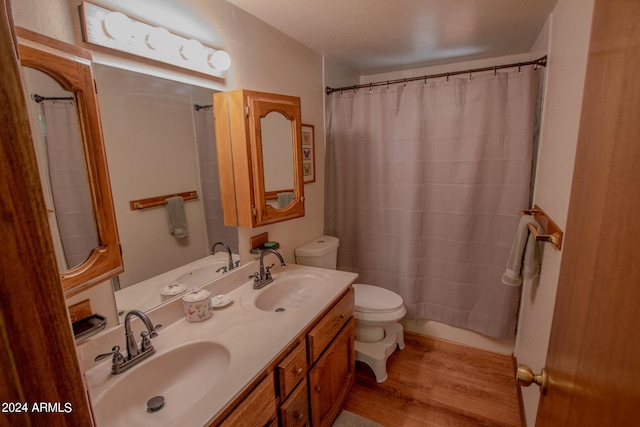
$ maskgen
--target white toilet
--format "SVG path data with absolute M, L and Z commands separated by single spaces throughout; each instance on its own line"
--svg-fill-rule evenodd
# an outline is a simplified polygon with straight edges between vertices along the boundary
M 354 284 L 355 294 L 355 347 L 356 359 L 365 363 L 371 367 L 379 384 L 387 379 L 386 362 L 389 355 L 395 350 L 396 345 L 401 351 L 404 347 L 403 327 L 399 322 L 406 313 L 402 298 L 392 291 L 376 286 L 361 284 Z M 337 251 L 339 244 L 339 239 L 332 236 L 321 236 L 295 249 L 296 264 L 332 269 L 336 269 Z

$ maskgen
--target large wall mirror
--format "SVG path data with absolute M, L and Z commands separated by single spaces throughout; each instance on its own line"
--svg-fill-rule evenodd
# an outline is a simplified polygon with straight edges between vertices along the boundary
M 22 29 L 18 29 L 20 58 L 28 95 L 33 101 L 30 107 L 32 130 L 47 207 L 63 288 L 68 297 L 110 278 L 123 271 L 119 243 L 100 123 L 90 54 L 85 50 L 56 41 Z
M 111 178 L 113 197 L 126 271 L 118 276 L 116 298 L 119 312 L 133 308 L 147 310 L 164 301 L 159 290 L 173 278 L 162 276 L 168 272 L 209 256 L 214 242 L 222 241 L 228 244 L 237 258 L 238 250 L 238 233 L 236 227 L 225 227 L 223 222 L 216 151 L 215 124 L 212 106 L 213 90 L 202 87 L 99 63 L 94 65 L 99 95 L 100 111 Z M 177 238 L 169 232 L 166 209 L 162 206 L 140 210 L 131 210 L 130 202 L 134 200 L 196 190 L 199 198 L 183 202 L 188 229 L 188 238 Z M 224 255 L 222 247 L 216 247 L 219 256 Z

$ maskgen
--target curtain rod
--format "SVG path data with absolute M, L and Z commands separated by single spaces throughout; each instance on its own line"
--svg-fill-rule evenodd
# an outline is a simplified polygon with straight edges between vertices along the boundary
M 210 108 L 214 106 L 212 105 L 202 105 L 194 104 L 193 106 L 196 111 L 200 111 L 202 109 Z
M 31 99 L 37 103 L 40 103 L 44 101 L 50 100 L 54 101 L 63 100 L 73 101 L 75 99 L 72 97 L 46 97 L 36 94 L 32 94 Z
M 403 83 L 404 85 L 408 82 L 424 80 L 426 84 L 427 79 L 439 78 L 446 77 L 447 79 L 451 76 L 466 74 L 473 75 L 471 74 L 490 71 L 498 72 L 496 71 L 500 69 L 513 68 L 520 68 L 524 66 L 532 65 L 536 67 L 539 66 L 545 67 L 547 64 L 547 55 L 532 61 L 515 63 L 472 69 L 427 75 L 383 81 L 357 85 L 340 87 L 336 88 L 326 87 L 326 94 L 329 95 L 337 91 L 350 90 L 356 91 L 361 88 L 369 88 L 386 85 Z

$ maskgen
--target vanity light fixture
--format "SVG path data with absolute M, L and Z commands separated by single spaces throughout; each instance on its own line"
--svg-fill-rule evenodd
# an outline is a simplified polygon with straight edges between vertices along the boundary
M 129 17 L 121 12 L 106 9 L 85 1 L 81 5 L 81 14 L 83 37 L 86 42 L 154 60 L 221 78 L 225 78 L 225 72 L 231 67 L 231 57 L 225 52 L 205 45 L 197 40 L 185 38 L 170 32 L 165 28 L 149 25 Z

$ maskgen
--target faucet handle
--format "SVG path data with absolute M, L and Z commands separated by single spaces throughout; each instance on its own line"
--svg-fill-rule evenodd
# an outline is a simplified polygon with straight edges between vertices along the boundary
M 143 352 L 153 347 L 152 346 L 150 339 L 150 335 L 148 331 L 143 331 L 141 334 L 141 351 Z
M 96 362 L 104 359 L 108 357 L 113 356 L 115 357 L 119 353 L 120 347 L 116 345 L 112 347 L 112 351 L 107 353 L 97 355 L 94 360 Z
M 265 267 L 265 280 L 268 280 L 272 278 L 272 275 L 270 269 L 275 266 L 275 264 L 271 264 L 270 266 Z
M 122 365 L 125 362 L 124 357 L 120 352 L 120 346 L 116 345 L 112 348 L 112 352 L 101 354 L 95 357 L 94 361 L 99 361 L 108 357 L 112 355 L 112 372 L 118 367 Z
M 154 326 L 154 328 L 150 331 L 149 332 L 149 338 L 154 338 L 158 336 L 158 335 L 157 331 L 162 328 L 162 324 L 158 324 Z

